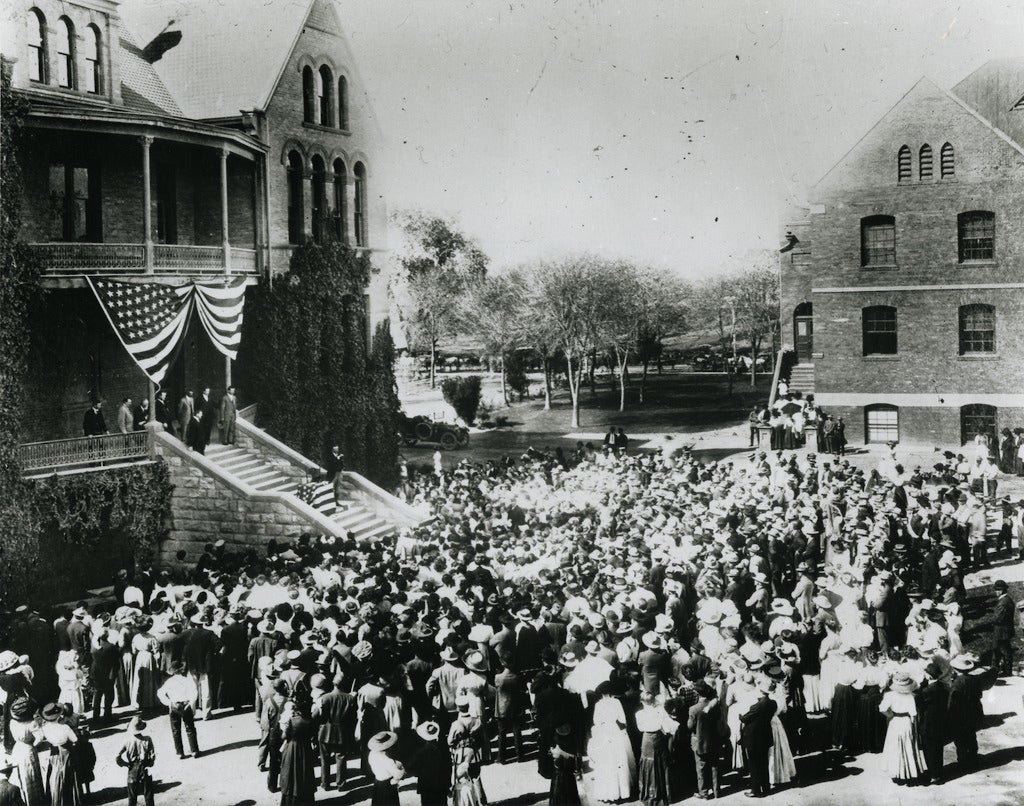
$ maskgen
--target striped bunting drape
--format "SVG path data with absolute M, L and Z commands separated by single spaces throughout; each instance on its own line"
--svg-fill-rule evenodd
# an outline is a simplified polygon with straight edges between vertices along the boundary
M 233 278 L 225 285 L 189 283 L 178 287 L 155 283 L 135 283 L 86 278 L 119 340 L 143 372 L 156 384 L 160 384 L 174 358 L 194 308 L 198 310 L 200 322 L 219 352 L 232 359 L 237 356 L 243 314 L 245 278 Z

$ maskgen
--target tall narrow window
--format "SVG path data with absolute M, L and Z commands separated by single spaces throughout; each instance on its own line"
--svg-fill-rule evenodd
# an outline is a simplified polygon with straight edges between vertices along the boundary
M 961 443 L 963 444 L 974 441 L 978 435 L 984 436 L 991 446 L 997 444 L 997 407 L 984 404 L 969 404 L 961 407 L 960 411 L 961 423 Z
M 954 149 L 952 145 L 947 142 L 942 146 L 940 154 L 940 164 L 941 178 L 952 178 L 955 174 L 955 166 Z
M 73 25 L 66 17 L 62 17 L 58 22 L 57 55 L 57 62 L 58 82 L 59 86 L 67 88 L 75 88 L 77 84 L 75 72 L 75 37 Z
M 959 262 L 963 262 L 994 259 L 994 213 L 987 211 L 970 211 L 958 215 L 958 240 Z
M 47 45 L 45 16 L 37 9 L 30 9 L 27 19 L 27 39 L 29 55 L 28 64 L 29 77 L 31 81 L 46 83 L 47 79 Z
M 866 442 L 874 443 L 899 442 L 899 412 L 898 407 L 886 404 L 875 404 L 865 407 L 865 430 Z
M 863 356 L 877 355 L 897 355 L 897 312 L 895 307 L 887 306 L 873 306 L 862 309 Z
M 102 39 L 99 29 L 94 25 L 90 25 L 87 30 L 86 39 L 86 51 L 85 55 L 86 69 L 85 79 L 87 92 L 94 94 L 102 94 L 104 90 L 102 54 Z
M 995 332 L 996 327 L 994 307 L 986 304 L 973 304 L 959 307 L 959 338 L 961 355 L 983 353 L 992 353 L 996 351 Z
M 902 183 L 911 181 L 912 176 L 912 172 L 911 153 L 909 147 L 905 145 L 899 149 L 898 156 L 898 182 Z
M 923 181 L 931 180 L 933 175 L 933 153 L 930 145 L 926 144 L 921 147 L 919 154 L 919 179 Z
M 861 219 L 861 261 L 863 267 L 892 267 L 896 265 L 895 220 L 894 216 L 878 215 Z
M 293 151 L 288 154 L 288 231 L 289 243 L 294 244 L 302 243 L 304 231 L 303 191 L 304 169 L 302 158 L 298 152 Z
M 62 163 L 50 164 L 49 175 L 50 205 L 50 238 L 56 241 L 102 242 L 100 218 L 100 195 L 98 183 L 98 172 L 85 166 Z
M 327 215 L 326 180 L 326 167 L 322 157 L 317 155 L 312 158 L 312 172 L 311 176 L 312 190 L 312 230 L 314 243 L 322 243 L 324 239 L 324 231 Z
M 308 66 L 303 69 L 303 113 L 305 122 L 312 123 L 316 122 L 316 91 L 314 73 L 313 69 Z
M 339 127 L 344 130 L 348 130 L 349 124 L 348 86 L 346 77 L 342 75 L 338 80 L 338 99 Z
M 333 79 L 331 69 L 325 65 L 319 69 L 319 93 L 318 104 L 320 120 L 320 124 L 324 126 L 334 126 L 332 97 Z
M 354 167 L 354 220 L 355 240 L 357 246 L 367 246 L 367 239 L 366 202 L 367 202 L 366 173 L 365 167 L 362 162 L 357 162 Z
M 333 193 L 334 197 L 333 204 L 334 230 L 335 238 L 341 242 L 347 242 L 348 238 L 347 227 L 347 201 L 346 197 L 347 183 L 347 171 L 344 161 L 340 159 L 336 159 L 333 164 Z

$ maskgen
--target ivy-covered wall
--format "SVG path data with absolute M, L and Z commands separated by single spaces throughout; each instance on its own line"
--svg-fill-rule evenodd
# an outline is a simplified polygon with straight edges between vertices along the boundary
M 331 444 L 336 440 L 346 456 L 346 469 L 355 470 L 389 490 L 397 484 L 399 400 L 393 372 L 394 350 L 387 321 L 378 326 L 368 350 L 365 324 L 367 315 L 363 293 L 371 276 L 368 256 L 359 255 L 340 242 L 303 245 L 294 251 L 289 272 L 248 292 L 242 339 L 236 368 L 237 382 L 249 391 L 247 398 L 259 403 L 259 426 L 298 451 L 322 463 Z

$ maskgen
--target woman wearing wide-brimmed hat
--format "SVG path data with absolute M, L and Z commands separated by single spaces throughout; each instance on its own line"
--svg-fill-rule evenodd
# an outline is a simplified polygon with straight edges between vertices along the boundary
M 480 777 L 481 753 L 482 744 L 487 739 L 482 735 L 480 719 L 468 713 L 469 704 L 467 695 L 460 695 L 458 702 L 460 714 L 449 730 L 448 739 L 452 757 L 452 806 L 486 806 L 487 802 Z
M 392 756 L 398 740 L 397 734 L 391 731 L 381 731 L 372 736 L 367 743 L 367 764 L 374 781 L 371 802 L 372 806 L 399 806 L 398 784 L 405 775 L 405 767 Z
M 916 700 L 914 694 L 919 685 L 906 673 L 901 672 L 894 676 L 889 689 L 883 696 L 879 709 L 889 720 L 883 751 L 883 767 L 897 784 L 915 783 L 924 773 L 926 768 L 923 753 L 918 741 Z
M 307 693 L 300 689 L 291 703 L 291 709 L 286 705 L 281 717 L 283 742 L 281 750 L 280 775 L 281 806 L 310 806 L 314 802 L 317 780 L 314 771 L 315 759 L 312 744 L 316 729 L 311 717 L 311 700 Z
M 43 719 L 42 731 L 43 737 L 49 744 L 51 749 L 46 784 L 46 790 L 51 806 L 80 806 L 79 792 L 73 760 L 73 746 L 79 739 L 72 728 L 64 722 L 63 708 L 56 703 L 50 703 L 44 707 L 41 714 Z
M 9 737 L 15 742 L 8 756 L 17 769 L 22 796 L 27 806 L 49 806 L 45 793 L 45 783 L 42 775 L 38 752 L 36 746 L 42 737 L 37 733 L 35 721 L 37 710 L 37 704 L 26 696 L 20 696 L 10 703 Z

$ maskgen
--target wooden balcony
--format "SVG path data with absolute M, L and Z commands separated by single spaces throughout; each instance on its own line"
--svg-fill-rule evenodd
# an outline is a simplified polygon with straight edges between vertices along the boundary
M 28 475 L 40 475 L 43 471 L 54 472 L 76 468 L 94 467 L 101 470 L 104 465 L 142 460 L 149 458 L 151 433 L 146 430 L 123 434 L 119 433 L 88 437 L 81 437 L 23 444 L 19 446 L 18 457 L 22 472 Z
M 87 277 L 166 275 L 177 276 L 213 276 L 236 275 L 257 277 L 259 272 L 258 250 L 237 247 L 205 246 L 174 244 L 153 244 L 151 256 L 147 258 L 146 244 L 131 244 L 56 242 L 30 244 L 28 248 L 38 261 L 44 279 L 77 279 Z

